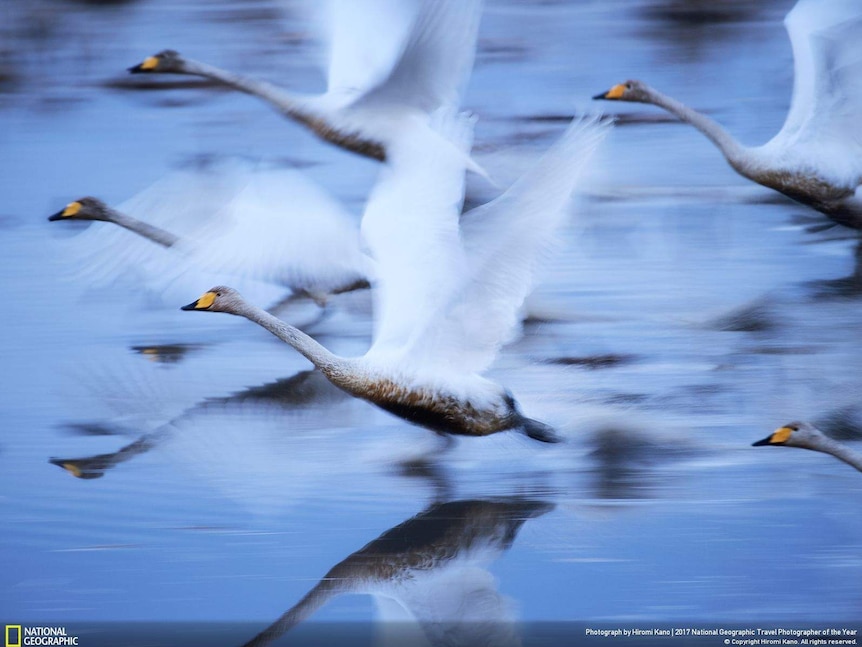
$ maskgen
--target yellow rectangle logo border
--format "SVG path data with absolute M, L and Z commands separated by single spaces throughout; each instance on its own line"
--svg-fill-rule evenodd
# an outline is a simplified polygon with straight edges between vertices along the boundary
M 21 642 L 22 634 L 22 625 L 5 625 L 5 647 L 21 647 L 22 641 Z M 10 635 L 13 630 L 17 630 L 17 642 L 10 642 Z

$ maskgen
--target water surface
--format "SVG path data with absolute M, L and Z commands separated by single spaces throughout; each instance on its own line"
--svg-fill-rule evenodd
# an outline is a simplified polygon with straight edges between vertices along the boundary
M 440 445 L 435 436 L 332 389 L 301 357 L 248 322 L 222 316 L 192 316 L 177 309 L 211 285 L 172 301 L 132 274 L 96 290 L 76 278 L 86 255 L 71 229 L 44 219 L 67 202 L 90 193 L 117 204 L 170 171 L 205 157 L 239 155 L 303 168 L 359 214 L 376 172 L 373 164 L 324 145 L 253 100 L 210 87 L 151 88 L 123 70 L 164 47 L 303 89 L 320 88 L 311 39 L 299 13 L 262 0 L 248 3 L 143 1 L 120 3 L 31 2 L 9 5 L 0 62 L 0 194 L 0 283 L 3 287 L 0 467 L 2 505 L 0 607 L 7 622 L 67 624 L 109 621 L 245 622 L 247 635 L 223 634 L 224 645 L 251 639 L 300 600 L 335 564 L 360 562 L 373 571 L 353 593 L 333 595 L 311 617 L 314 622 L 353 622 L 370 629 L 399 610 L 375 593 L 394 594 L 382 571 L 415 558 L 435 564 L 407 592 L 414 622 L 462 599 L 464 617 L 496 628 L 498 645 L 524 639 L 516 622 L 721 623 L 859 622 L 862 599 L 862 478 L 827 455 L 749 445 L 792 419 L 813 419 L 854 435 L 862 382 L 862 319 L 852 237 L 836 229 L 811 234 L 819 216 L 735 175 L 705 138 L 649 106 L 592 105 L 588 98 L 627 78 L 640 78 L 714 117 L 747 144 L 765 142 L 784 121 L 792 82 L 790 47 L 780 21 L 791 2 L 727 2 L 725 12 L 690 13 L 672 2 L 488 2 L 468 105 L 478 116 L 476 156 L 496 177 L 508 182 L 563 131 L 569 116 L 599 107 L 621 117 L 591 172 L 589 185 L 543 272 L 523 337 L 502 352 L 490 374 L 513 391 L 527 414 L 555 425 L 568 442 L 545 447 L 513 434 L 465 440 L 428 463 L 420 461 Z M 332 315 L 307 330 L 341 355 L 365 352 L 371 329 L 367 294 L 336 299 Z M 301 322 L 316 318 L 312 307 L 285 314 Z M 441 643 L 437 633 L 421 631 L 413 637 Z M 476 182 L 475 197 L 494 192 Z

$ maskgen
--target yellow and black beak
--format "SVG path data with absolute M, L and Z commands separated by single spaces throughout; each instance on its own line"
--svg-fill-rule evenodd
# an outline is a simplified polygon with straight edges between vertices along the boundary
M 75 216 L 80 212 L 82 206 L 81 203 L 76 201 L 69 204 L 63 209 L 52 215 L 47 219 L 50 221 L 56 221 Z
M 609 90 L 603 93 L 598 94 L 592 97 L 594 101 L 595 100 L 616 100 L 620 99 L 623 95 L 626 89 L 625 84 L 619 84 L 614 86 Z
M 180 309 L 186 311 L 201 310 L 208 310 L 213 305 L 216 295 L 214 292 L 207 292 L 200 297 L 200 298 L 193 302 L 182 307 Z
M 158 66 L 159 62 L 159 58 L 156 56 L 150 56 L 141 63 L 127 69 L 131 73 L 147 73 L 154 72 Z
M 794 431 L 794 429 L 785 426 L 778 429 L 767 437 L 761 440 L 752 443 L 752 446 L 780 445 L 786 442 Z
M 104 469 L 90 468 L 85 465 L 86 459 L 64 459 L 50 458 L 49 462 L 62 468 L 67 472 L 76 478 L 88 480 L 92 479 L 101 478 L 104 474 Z

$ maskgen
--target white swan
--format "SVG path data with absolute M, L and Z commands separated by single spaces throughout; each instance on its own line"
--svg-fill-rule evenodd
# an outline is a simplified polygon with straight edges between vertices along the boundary
M 464 161 L 454 145 L 434 145 L 420 136 L 399 147 L 371 194 L 363 219 L 362 232 L 378 265 L 374 342 L 363 358 L 338 358 L 302 332 L 244 301 L 234 289 L 215 287 L 183 309 L 227 312 L 245 317 L 269 330 L 308 358 L 337 386 L 390 412 L 441 433 L 481 436 L 518 427 L 534 439 L 550 442 L 558 439 L 548 426 L 524 417 L 506 389 L 480 376 L 518 324 L 518 309 L 530 290 L 533 265 L 542 246 L 548 242 L 565 215 L 569 199 L 586 164 L 607 131 L 607 126 L 593 120 L 576 122 L 533 168 L 498 199 L 458 217 L 464 192 Z M 461 148 L 468 149 L 473 125 L 453 115 L 448 121 L 449 136 Z
M 862 179 L 862 18 L 862 4 L 856 0 L 800 0 L 785 19 L 794 55 L 794 86 L 791 106 L 783 127 L 773 139 L 759 147 L 744 147 L 714 121 L 639 81 L 626 81 L 593 98 L 648 103 L 665 109 L 704 133 L 720 150 L 734 170 L 745 177 L 784 194 L 823 213 L 842 225 L 862 230 L 862 195 L 858 192 Z
M 299 171 L 280 169 L 251 168 L 234 161 L 205 171 L 182 171 L 167 177 L 130 199 L 118 210 L 93 197 L 78 199 L 48 218 L 52 221 L 86 220 L 112 222 L 139 235 L 139 240 L 120 230 L 86 232 L 82 244 L 87 250 L 92 282 L 97 284 L 120 274 L 130 264 L 157 284 L 173 281 L 187 274 L 245 278 L 285 286 L 322 304 L 328 295 L 368 286 L 374 264 L 360 250 L 358 223 L 340 204 Z
M 854 451 L 845 445 L 828 437 L 812 424 L 805 422 L 793 422 L 781 427 L 767 437 L 754 443 L 753 446 L 782 446 L 803 448 L 830 454 L 850 465 L 856 469 L 862 472 L 862 455 Z
M 351 151 L 381 161 L 386 159 L 389 147 L 400 137 L 405 128 L 413 128 L 416 121 L 425 122 L 434 111 L 442 106 L 457 107 L 473 65 L 482 0 L 423 0 L 394 3 L 390 0 L 332 0 L 326 20 L 331 43 L 327 90 L 322 96 L 292 94 L 271 84 L 222 70 L 210 65 L 181 57 L 177 51 L 165 50 L 128 69 L 133 73 L 166 73 L 202 76 L 263 99 L 284 115 L 306 126 L 324 140 Z M 472 170 L 482 171 L 471 163 Z

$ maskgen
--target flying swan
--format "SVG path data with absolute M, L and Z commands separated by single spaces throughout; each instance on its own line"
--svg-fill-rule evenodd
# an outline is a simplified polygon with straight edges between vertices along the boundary
M 794 86 L 790 109 L 782 129 L 767 144 L 757 147 L 743 146 L 714 121 L 637 80 L 628 81 L 594 97 L 599 99 L 647 103 L 661 107 L 698 129 L 718 147 L 733 169 L 743 176 L 821 212 L 838 223 L 856 229 L 862 229 L 862 196 L 858 192 L 862 179 L 862 15 L 862 4 L 856 0 L 800 0 L 784 20 L 790 37 L 794 59 Z
M 301 172 L 284 169 L 263 169 L 234 160 L 216 165 L 205 172 L 196 170 L 179 171 L 152 185 L 116 209 L 93 197 L 80 198 L 48 218 L 52 221 L 85 220 L 111 222 L 138 235 L 137 240 L 121 230 L 84 232 L 81 243 L 87 250 L 95 284 L 122 272 L 120 265 L 132 265 L 155 284 L 168 282 L 186 274 L 197 277 L 201 270 L 213 275 L 255 280 L 290 288 L 296 296 L 309 296 L 322 306 L 331 295 L 369 286 L 374 264 L 360 249 L 359 228 L 355 219 L 334 199 Z
M 205 77 L 264 100 L 285 116 L 307 127 L 322 139 L 350 151 L 380 161 L 384 161 L 393 142 L 400 138 L 405 128 L 412 129 L 418 123 L 428 123 L 432 113 L 441 107 L 457 108 L 473 66 L 482 0 L 423 0 L 395 3 L 391 0 L 333 0 L 328 4 L 325 19 L 330 45 L 326 93 L 319 95 L 294 94 L 268 83 L 223 70 L 208 64 L 184 58 L 177 51 L 165 50 L 128 69 L 132 73 L 170 73 Z M 468 162 L 470 169 L 485 175 L 474 163 Z
M 216 286 L 182 309 L 225 312 L 249 318 L 298 350 L 338 387 L 389 412 L 442 434 L 481 436 L 518 428 L 530 437 L 547 443 L 560 440 L 550 427 L 524 416 L 509 391 L 481 376 L 518 323 L 518 310 L 531 287 L 531 276 L 536 257 L 565 216 L 571 194 L 591 156 L 609 128 L 595 119 L 576 121 L 532 169 L 500 197 L 459 217 L 464 191 L 464 156 L 456 149 L 469 150 L 472 122 L 453 115 L 441 125 L 451 143 L 435 145 L 432 137 L 409 138 L 385 168 L 369 199 L 362 223 L 363 236 L 377 264 L 378 280 L 374 294 L 374 341 L 364 357 L 340 358 L 300 331 L 247 302 L 234 289 Z

